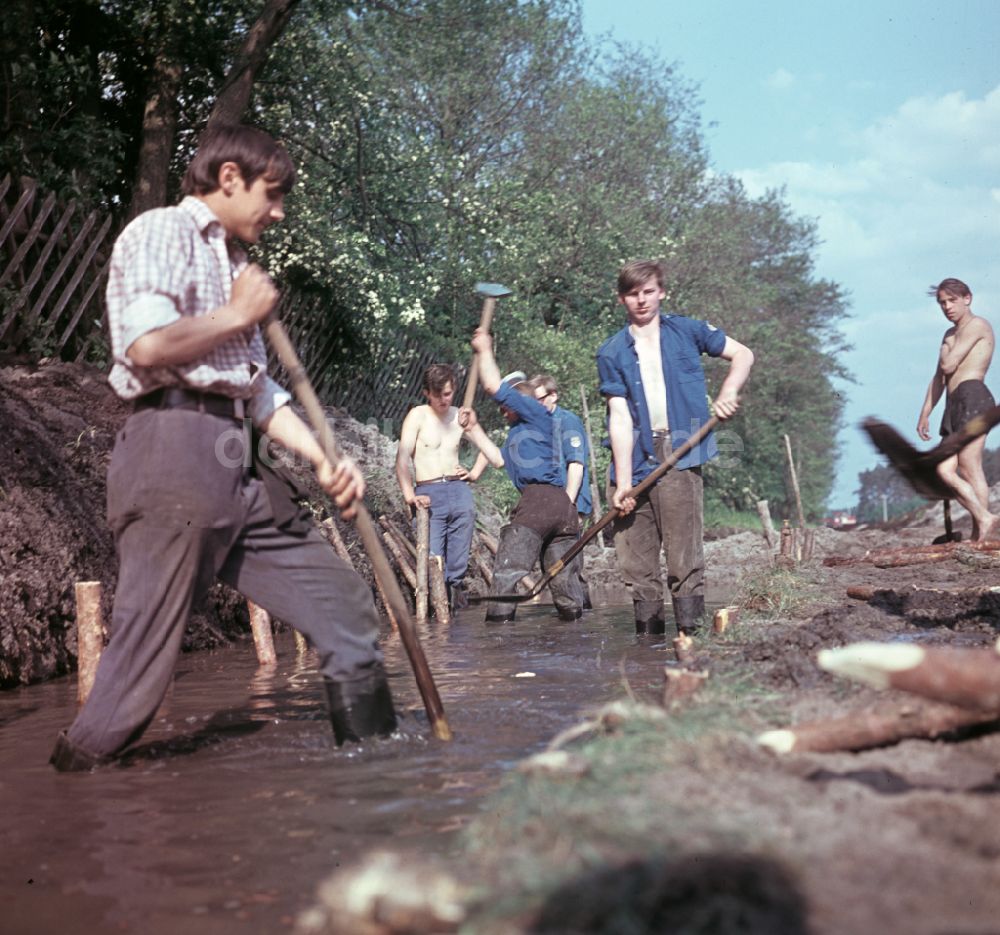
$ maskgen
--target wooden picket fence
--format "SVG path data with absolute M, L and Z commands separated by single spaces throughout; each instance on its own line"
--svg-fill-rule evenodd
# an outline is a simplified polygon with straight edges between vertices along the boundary
M 109 351 L 106 338 L 104 286 L 113 243 L 120 227 L 111 215 L 80 211 L 75 200 L 63 207 L 51 193 L 46 197 L 30 179 L 18 185 L 8 176 L 0 182 L 0 350 L 38 358 L 49 357 L 106 364 Z M 286 290 L 279 309 L 319 396 L 326 405 L 342 407 L 358 420 L 373 420 L 395 434 L 406 411 L 419 400 L 423 370 L 436 359 L 424 340 L 412 333 L 397 332 L 382 336 L 360 353 L 345 356 L 324 326 L 323 297 Z M 286 376 L 275 358 L 270 362 L 280 381 Z
M 74 201 L 59 207 L 52 193 L 43 199 L 35 183 L 26 181 L 18 193 L 9 175 L 0 182 L 0 349 L 81 361 L 102 342 L 103 284 L 112 244 L 112 217 L 92 211 L 84 216 Z

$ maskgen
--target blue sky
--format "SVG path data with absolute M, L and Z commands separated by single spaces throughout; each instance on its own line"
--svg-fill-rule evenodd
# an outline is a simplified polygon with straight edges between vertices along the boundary
M 858 383 L 842 387 L 848 399 L 832 508 L 853 505 L 858 473 L 879 463 L 877 456 L 855 426 L 867 414 L 887 420 L 923 448 L 914 430 L 946 321 L 925 289 L 949 275 L 965 280 L 974 292 L 973 310 L 1000 328 L 1000 72 L 997 53 L 1000 34 L 1000 3 L 995 0 L 873 0 L 830 3 L 780 0 L 581 0 L 586 33 L 652 48 L 700 91 L 702 125 L 715 169 L 739 177 L 752 195 L 783 186 L 786 201 L 798 215 L 815 219 L 822 243 L 816 256 L 816 275 L 838 282 L 849 294 L 851 316 L 841 328 L 854 347 L 845 360 Z M 986 381 L 1000 399 L 1000 360 Z M 931 418 L 936 430 L 941 404 Z

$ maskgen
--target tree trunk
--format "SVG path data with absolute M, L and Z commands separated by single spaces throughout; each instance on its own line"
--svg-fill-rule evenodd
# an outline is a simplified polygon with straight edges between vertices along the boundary
M 270 48 L 282 34 L 300 0 L 266 0 L 263 10 L 247 34 L 213 106 L 208 122 L 208 128 L 218 124 L 235 124 L 240 122 L 249 104 L 254 82 L 257 74 L 265 62 Z
M 142 138 L 135 181 L 128 216 L 133 218 L 145 211 L 166 204 L 170 162 L 172 154 L 177 122 L 177 100 L 182 70 L 180 65 L 165 54 L 160 54 L 154 65 L 152 87 L 144 110 Z

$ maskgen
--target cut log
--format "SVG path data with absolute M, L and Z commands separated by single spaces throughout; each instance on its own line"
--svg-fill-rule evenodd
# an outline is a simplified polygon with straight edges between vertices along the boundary
M 692 658 L 694 650 L 694 642 L 692 638 L 683 632 L 673 639 L 673 647 L 677 661 L 683 664 Z
M 75 585 L 76 619 L 77 625 L 78 705 L 83 705 L 92 689 L 97 669 L 104 645 L 104 638 L 101 603 L 102 599 L 102 584 L 98 581 L 77 581 Z
M 416 586 L 416 577 L 413 569 L 402 552 L 394 537 L 389 533 L 385 533 L 382 537 L 386 547 L 395 560 L 397 565 L 402 573 L 410 588 L 415 590 Z
M 925 698 L 975 711 L 990 712 L 1000 715 L 1000 655 L 996 648 L 985 649 L 940 647 L 925 647 L 917 645 L 863 642 L 836 649 L 821 650 L 818 655 L 818 664 L 826 671 L 882 689 L 902 690 Z
M 851 586 L 847 592 L 849 597 L 865 601 L 890 613 L 902 615 L 914 623 L 932 623 L 981 618 L 992 620 L 1000 615 L 1000 587 L 988 586 L 950 590 L 945 589 L 913 587 L 899 588 L 878 588 L 867 586 Z
M 417 623 L 426 622 L 428 618 L 429 602 L 428 575 L 429 543 L 429 509 L 425 507 L 417 507 L 416 513 L 417 527 L 417 538 L 415 560 L 415 614 Z
M 690 669 L 665 667 L 664 672 L 664 682 L 663 703 L 664 707 L 670 707 L 678 705 L 693 696 L 708 678 L 708 671 L 695 671 Z
M 855 751 L 891 744 L 907 738 L 934 738 L 962 727 L 999 722 L 998 714 L 974 711 L 934 702 L 915 701 L 910 703 L 886 705 L 833 719 L 803 723 L 787 729 L 767 731 L 756 737 L 759 744 L 778 754 L 816 752 Z
M 277 660 L 273 639 L 272 621 L 269 612 L 262 607 L 248 600 L 247 602 L 250 620 L 250 624 L 259 665 L 274 665 Z
M 439 623 L 445 625 L 450 624 L 450 610 L 446 583 L 444 575 L 443 560 L 442 556 L 434 555 L 429 558 L 428 565 L 430 594 L 435 616 Z
M 737 606 L 719 608 L 715 613 L 713 619 L 713 632 L 720 635 L 724 633 L 729 626 L 739 623 L 739 610 Z
M 1000 540 L 986 540 L 978 542 L 951 542 L 889 549 L 871 550 L 860 557 L 828 556 L 822 563 L 827 566 L 867 563 L 884 568 L 948 560 L 956 557 L 956 551 L 960 550 L 967 556 L 970 552 L 983 553 L 992 556 L 1000 556 Z

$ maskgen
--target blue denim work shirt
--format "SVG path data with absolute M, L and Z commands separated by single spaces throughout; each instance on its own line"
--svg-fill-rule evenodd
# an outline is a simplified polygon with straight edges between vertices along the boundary
M 555 421 L 552 414 L 537 400 L 522 394 L 505 382 L 494 395 L 495 401 L 516 413 L 520 420 L 510 428 L 506 441 L 501 449 L 507 473 L 517 490 L 522 491 L 527 484 L 548 484 L 558 487 L 565 486 L 561 479 L 561 462 L 554 435 Z
M 726 343 L 726 334 L 704 321 L 677 315 L 660 313 L 660 345 L 672 449 L 685 443 L 709 418 L 706 385 L 700 355 L 720 356 Z M 658 466 L 648 409 L 642 384 L 634 337 L 627 325 L 599 347 L 596 357 L 601 391 L 605 397 L 622 397 L 626 399 L 633 422 L 633 449 L 632 486 L 638 483 Z M 717 455 L 718 449 L 712 433 L 677 463 L 679 469 L 699 466 Z M 613 463 L 611 480 L 616 483 Z
M 586 515 L 592 513 L 592 500 L 590 490 L 588 455 L 588 445 L 582 422 L 576 414 L 557 405 L 552 413 L 557 421 L 558 446 L 561 450 L 561 474 L 563 486 L 565 487 L 569 463 L 577 462 L 583 464 L 583 476 L 580 489 L 575 502 L 577 512 Z

